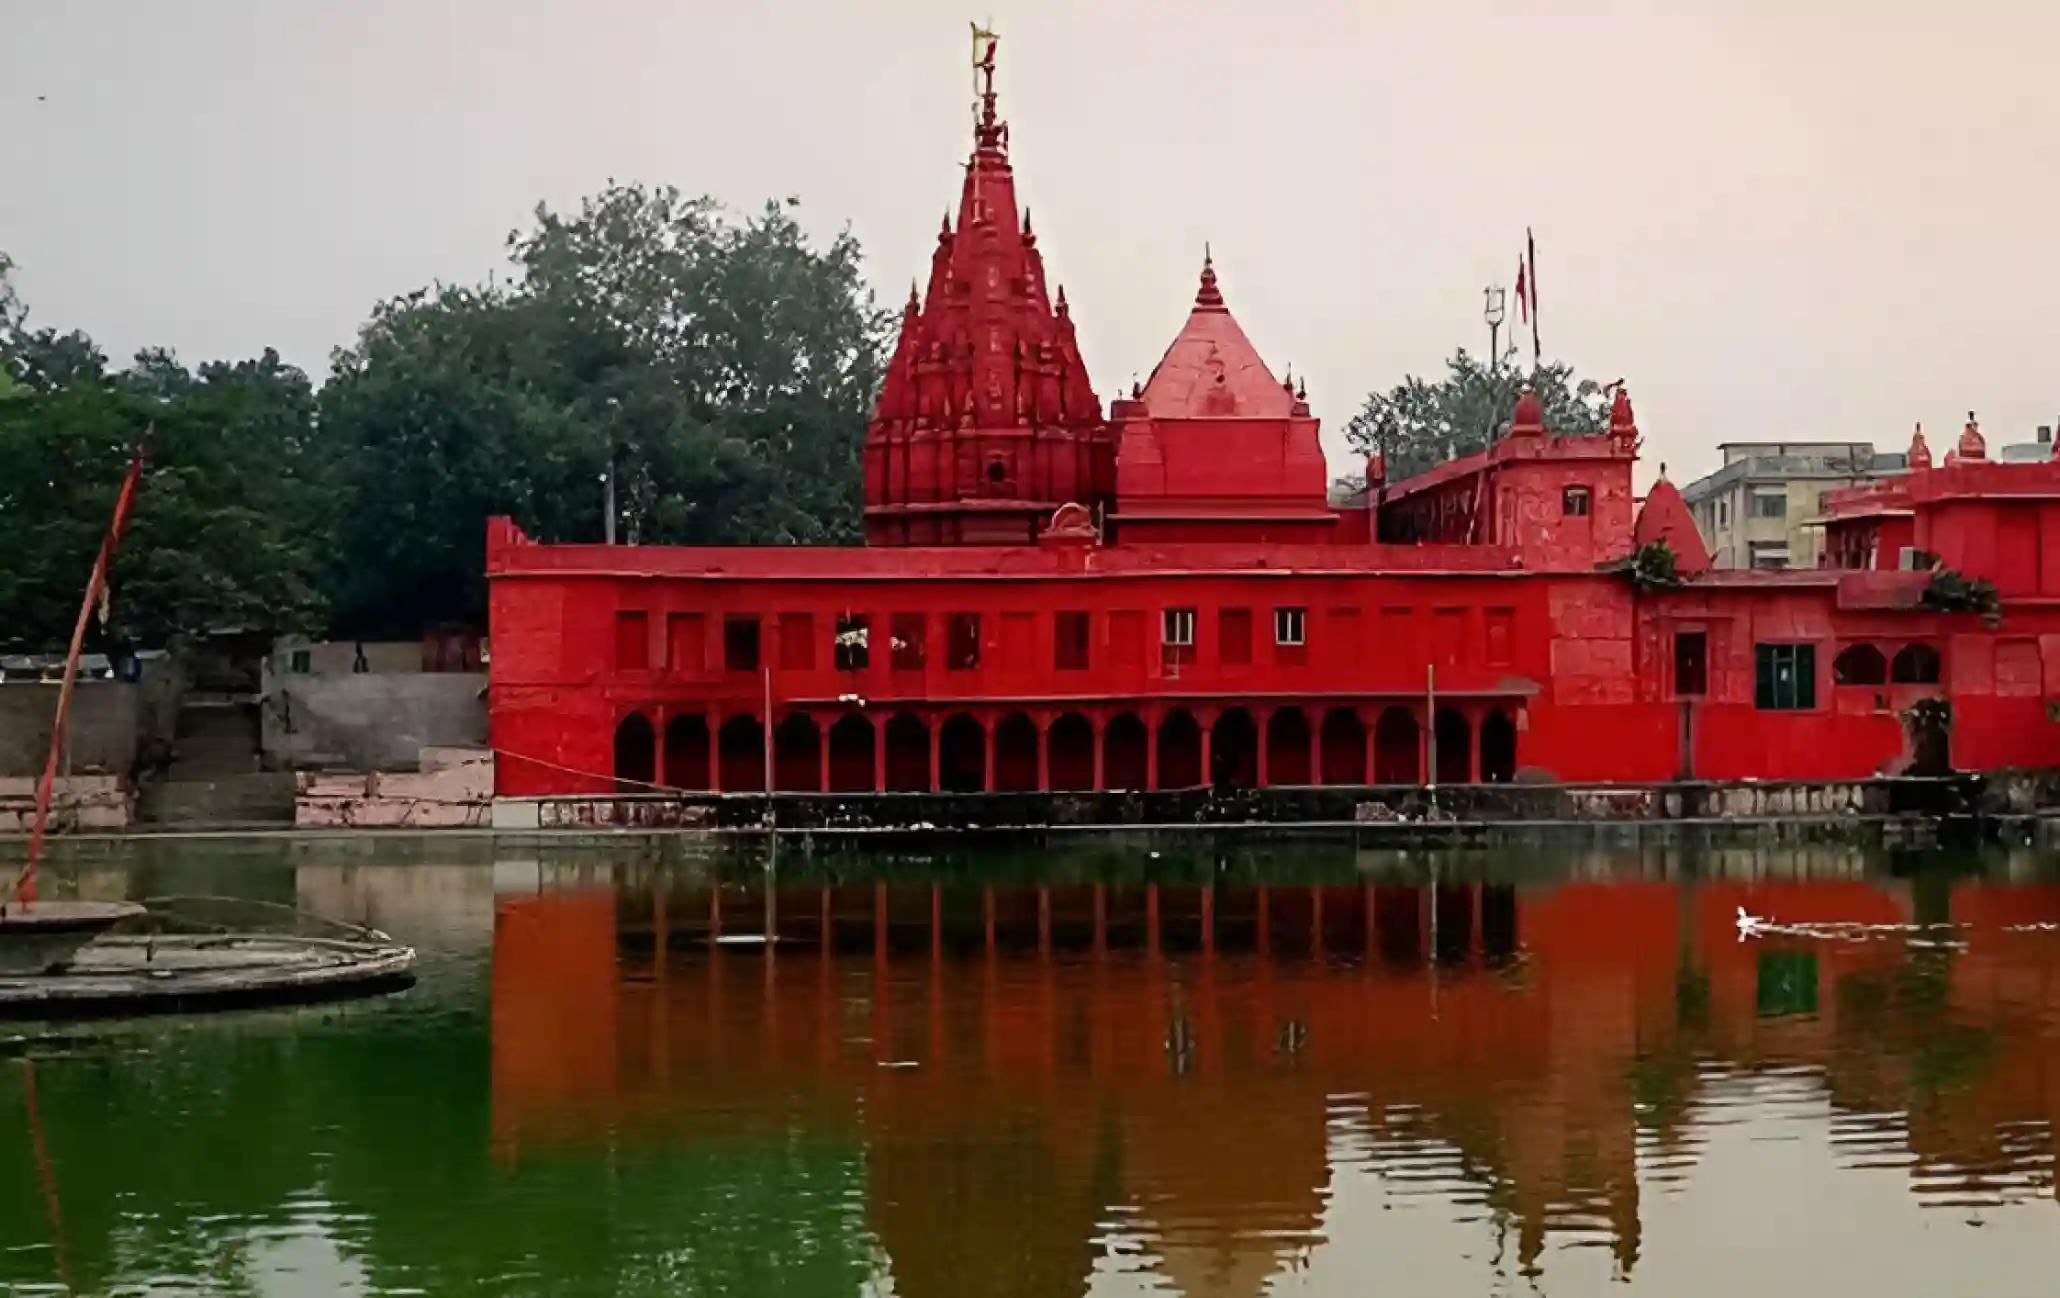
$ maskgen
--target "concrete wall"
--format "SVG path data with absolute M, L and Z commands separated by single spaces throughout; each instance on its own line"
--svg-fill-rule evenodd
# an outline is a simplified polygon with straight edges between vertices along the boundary
M 422 748 L 435 746 L 486 747 L 487 717 L 483 693 L 487 678 L 484 673 L 416 673 L 270 676 L 262 713 L 264 762 L 274 769 L 416 770 Z
M 69 770 L 76 773 L 131 774 L 149 725 L 146 715 L 147 703 L 145 686 L 109 681 L 81 681 L 76 688 L 70 717 Z M 39 777 L 45 764 L 59 688 L 54 685 L 29 682 L 0 685 L 0 777 Z

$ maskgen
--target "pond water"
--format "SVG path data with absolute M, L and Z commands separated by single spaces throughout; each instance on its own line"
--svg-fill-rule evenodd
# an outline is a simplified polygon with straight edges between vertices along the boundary
M 666 845 L 515 851 L 483 841 L 159 842 L 64 856 L 48 890 L 90 896 L 231 895 L 376 925 L 421 948 L 419 984 L 382 1000 L 218 1016 L 58 1026 L 0 1025 L 0 1290 L 8 1293 L 984 1295 L 1733 1294 L 2050 1294 L 2060 1289 L 2054 1134 L 2060 1095 L 2060 872 L 2027 854 L 1871 856 L 1843 849 L 1402 854 L 1286 842 L 1120 844 L 975 854 L 810 855 Z

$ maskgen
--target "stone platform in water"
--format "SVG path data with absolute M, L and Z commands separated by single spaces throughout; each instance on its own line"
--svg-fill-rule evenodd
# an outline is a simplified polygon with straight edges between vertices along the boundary
M 162 934 L 103 937 L 82 947 L 56 972 L 0 975 L 0 1018 L 61 1018 L 194 1011 L 344 998 L 397 989 L 412 983 L 414 949 L 396 944 L 268 934 Z

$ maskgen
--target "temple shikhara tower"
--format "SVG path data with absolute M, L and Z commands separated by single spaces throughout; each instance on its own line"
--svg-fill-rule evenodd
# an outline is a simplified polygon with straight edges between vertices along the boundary
M 1526 391 L 1484 449 L 1400 481 L 1367 460 L 1364 487 L 1338 502 L 1303 384 L 1269 365 L 1234 315 L 1233 249 L 1200 250 L 1198 284 L 1165 304 L 1171 341 L 1147 379 L 1103 406 L 1016 184 L 991 38 L 980 51 L 972 153 L 920 287 L 912 288 L 864 443 L 864 547 L 687 547 L 536 544 L 509 518 L 488 524 L 493 658 L 490 711 L 500 795 L 593 800 L 643 793 L 1080 791 L 1435 783 L 1855 778 L 1914 770 L 2060 765 L 2060 463 L 1991 460 L 1974 419 L 1938 466 L 1918 439 L 1904 475 L 1825 497 L 1826 567 L 1795 571 L 1717 571 L 1665 473 L 1641 500 L 1633 484 L 1642 437 L 1629 389 L 1615 385 L 1606 433 L 1563 435 Z
M 955 220 L 946 213 L 921 297 L 912 288 L 865 443 L 866 537 L 874 545 L 1028 544 L 1060 505 L 1072 501 L 1100 510 L 1112 496 L 1113 451 L 1110 435 L 1076 342 L 1063 287 L 1050 291 L 1028 210 L 1018 211 L 1007 124 L 997 116 L 993 42 L 979 67 L 984 90 Z

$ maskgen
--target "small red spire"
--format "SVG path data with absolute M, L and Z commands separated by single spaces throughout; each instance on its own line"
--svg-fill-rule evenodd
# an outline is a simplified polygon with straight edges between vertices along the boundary
M 1510 430 L 1510 436 L 1541 435 L 1545 432 L 1542 402 L 1533 389 L 1527 384 L 1519 396 L 1514 409 Z
M 1627 387 L 1620 378 L 1616 383 L 1610 418 L 1610 428 L 1613 433 L 1632 432 L 1636 429 L 1635 416 Z
M 912 278 L 907 302 L 905 306 L 905 314 L 912 318 L 919 313 L 920 305 L 916 280 Z
M 1055 314 L 1062 319 L 1069 318 L 1069 306 L 1063 284 L 1059 284 L 1054 307 Z
M 1933 468 L 1933 459 L 1919 422 L 1915 425 L 1907 456 L 1907 465 L 1912 470 Z
M 1213 269 L 1213 261 L 1209 246 L 1205 242 L 1205 257 L 1200 279 L 1200 285 L 1195 302 L 1196 310 L 1226 311 L 1224 300 L 1218 286 L 1216 274 Z
M 1967 422 L 1960 437 L 1957 448 L 1959 460 L 1981 460 L 1986 458 L 1985 441 L 1981 433 L 1973 411 L 1969 411 Z
M 949 242 L 952 237 L 952 232 L 949 209 L 947 208 L 944 213 L 940 224 L 939 239 L 940 244 Z

